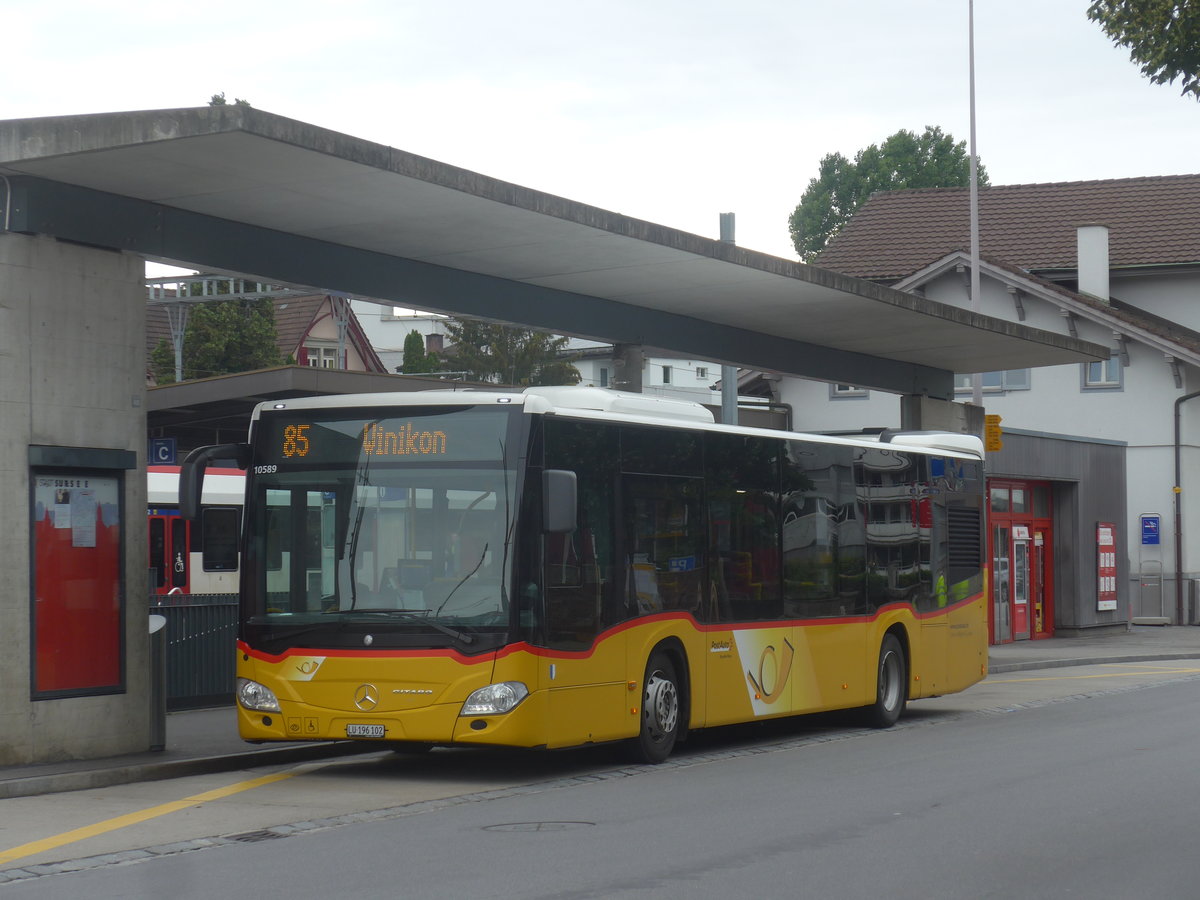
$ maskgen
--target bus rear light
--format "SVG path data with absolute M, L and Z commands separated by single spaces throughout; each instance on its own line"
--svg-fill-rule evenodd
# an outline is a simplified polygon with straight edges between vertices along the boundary
M 497 715 L 507 713 L 516 707 L 529 693 L 524 683 L 514 681 L 492 684 L 472 692 L 464 703 L 459 716 Z
M 257 682 L 242 678 L 238 678 L 236 684 L 236 695 L 240 704 L 246 709 L 267 712 L 281 712 L 277 698 L 269 688 Z

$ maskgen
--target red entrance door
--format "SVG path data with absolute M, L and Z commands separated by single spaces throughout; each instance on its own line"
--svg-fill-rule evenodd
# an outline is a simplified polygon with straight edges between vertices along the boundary
M 1052 486 L 1046 483 L 1008 480 L 989 482 L 990 508 L 990 548 L 992 587 L 990 629 L 992 643 L 1043 638 L 1053 635 L 1052 523 L 1051 514 Z

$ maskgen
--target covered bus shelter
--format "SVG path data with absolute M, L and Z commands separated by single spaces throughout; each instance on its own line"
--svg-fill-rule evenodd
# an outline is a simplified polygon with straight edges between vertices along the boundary
M 0 121 L 0 490 L 7 498 L 12 526 L 0 548 L 0 607 L 10 623 L 0 671 L 0 765 L 144 750 L 150 732 L 145 529 L 145 460 L 144 259 L 369 297 L 388 303 L 523 325 L 721 363 L 884 390 L 936 404 L 953 400 L 953 374 L 1108 358 L 1107 347 L 966 312 L 895 290 L 592 207 L 259 110 L 236 106 Z

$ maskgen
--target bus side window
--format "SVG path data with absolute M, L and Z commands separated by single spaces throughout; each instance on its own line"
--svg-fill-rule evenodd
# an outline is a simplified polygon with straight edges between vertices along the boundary
M 630 616 L 646 615 L 669 610 L 683 610 L 700 615 L 705 595 L 706 559 L 704 521 L 701 511 L 701 479 L 627 475 L 624 479 L 623 495 L 627 596 Z
M 707 491 L 709 514 L 709 542 L 713 555 L 711 584 L 715 610 L 708 610 L 708 618 L 720 621 L 778 619 L 782 614 L 780 536 L 780 471 L 781 441 L 740 435 L 708 434 L 706 450 Z

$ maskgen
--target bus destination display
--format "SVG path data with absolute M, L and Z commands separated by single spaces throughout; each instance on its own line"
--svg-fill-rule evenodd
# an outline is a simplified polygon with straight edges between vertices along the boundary
M 390 416 L 374 418 L 362 416 L 341 420 L 303 420 L 294 415 L 263 415 L 255 441 L 260 458 L 283 465 L 345 463 L 365 458 L 386 461 L 448 460 L 502 460 L 509 415 L 507 411 L 468 409 L 433 415 Z

